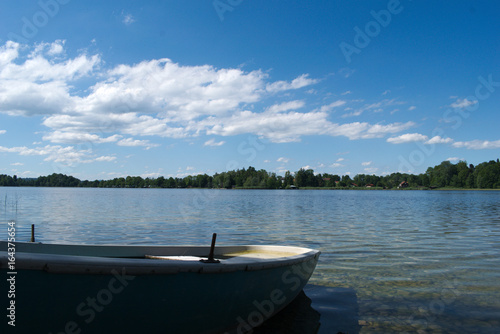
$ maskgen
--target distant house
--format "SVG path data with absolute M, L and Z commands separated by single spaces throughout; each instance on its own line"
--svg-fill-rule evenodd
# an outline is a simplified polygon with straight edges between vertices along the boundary
M 374 184 L 366 184 L 366 187 L 369 188 L 374 187 Z
M 403 181 L 399 184 L 398 188 L 405 188 L 409 186 L 408 182 L 407 181 Z

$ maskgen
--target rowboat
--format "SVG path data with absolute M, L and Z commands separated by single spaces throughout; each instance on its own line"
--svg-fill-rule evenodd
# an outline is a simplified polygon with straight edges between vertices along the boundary
M 194 246 L 84 245 L 56 244 L 47 244 L 36 242 L 17 242 L 13 244 L 0 240 L 0 269 L 3 277 L 7 277 L 7 286 L 2 292 L 10 292 L 7 313 L 8 326 L 15 325 L 17 332 L 30 333 L 182 333 L 245 333 L 260 325 L 285 307 L 300 293 L 312 274 L 319 258 L 320 251 L 300 247 L 251 245 L 239 246 Z

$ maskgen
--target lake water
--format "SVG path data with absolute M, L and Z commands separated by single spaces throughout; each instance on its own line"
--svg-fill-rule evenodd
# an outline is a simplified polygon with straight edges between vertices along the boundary
M 339 191 L 150 189 L 14 188 L 0 188 L 0 238 L 7 239 L 7 220 L 16 219 L 17 240 L 29 240 L 31 224 L 36 224 L 36 240 L 47 243 L 182 244 L 209 245 L 213 231 L 218 233 L 217 244 L 273 244 L 303 246 L 322 250 L 320 261 L 305 291 L 305 306 L 289 313 L 290 318 L 306 317 L 314 323 L 309 327 L 319 329 L 318 333 L 486 333 L 500 333 L 500 191 Z M 290 332 L 284 327 L 291 321 L 284 319 L 264 326 L 261 332 Z

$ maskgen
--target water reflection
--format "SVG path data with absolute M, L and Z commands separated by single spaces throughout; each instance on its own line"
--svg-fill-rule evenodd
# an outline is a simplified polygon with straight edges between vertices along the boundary
M 345 333 L 354 334 L 358 333 L 361 327 L 359 324 L 359 309 L 356 294 L 354 290 L 347 288 L 337 288 L 314 285 L 307 285 L 297 298 L 284 309 L 272 318 L 259 327 L 254 329 L 254 334 L 328 334 Z
M 336 291 L 347 300 L 356 300 L 360 308 L 349 319 L 357 318 L 362 327 L 359 331 L 379 332 L 416 331 L 459 331 L 462 325 L 481 333 L 500 332 L 500 208 L 500 192 L 444 191 L 237 191 L 178 189 L 78 189 L 0 188 L 0 199 L 7 199 L 0 207 L 0 238 L 5 239 L 8 219 L 16 219 L 18 228 L 26 230 L 18 235 L 28 241 L 30 224 L 36 224 L 37 240 L 41 242 L 139 244 L 180 244 L 209 245 L 213 231 L 217 232 L 219 244 L 278 244 L 311 247 L 323 251 L 317 268 L 310 282 L 316 286 L 351 289 L 352 295 Z M 336 321 L 335 311 L 329 312 L 335 294 L 319 288 L 318 293 L 305 291 L 312 300 L 312 308 L 321 313 L 319 333 L 323 333 L 326 324 Z M 354 319 L 348 330 L 332 326 L 334 332 L 358 332 Z

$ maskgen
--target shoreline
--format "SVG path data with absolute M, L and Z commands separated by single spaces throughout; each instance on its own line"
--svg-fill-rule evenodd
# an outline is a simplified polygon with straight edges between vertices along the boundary
M 420 187 L 422 188 L 414 188 L 410 187 L 406 188 L 392 188 L 370 187 L 314 187 L 280 188 L 239 187 L 231 188 L 214 188 L 192 187 L 179 187 L 175 188 L 161 187 L 93 187 L 71 186 L 0 186 L 0 188 L 61 188 L 84 189 L 181 189 L 204 190 L 267 190 L 271 191 L 276 190 L 298 191 L 311 190 L 356 191 L 364 191 L 362 190 L 371 191 L 500 191 L 498 188 L 450 188 L 446 187 L 436 188 Z

